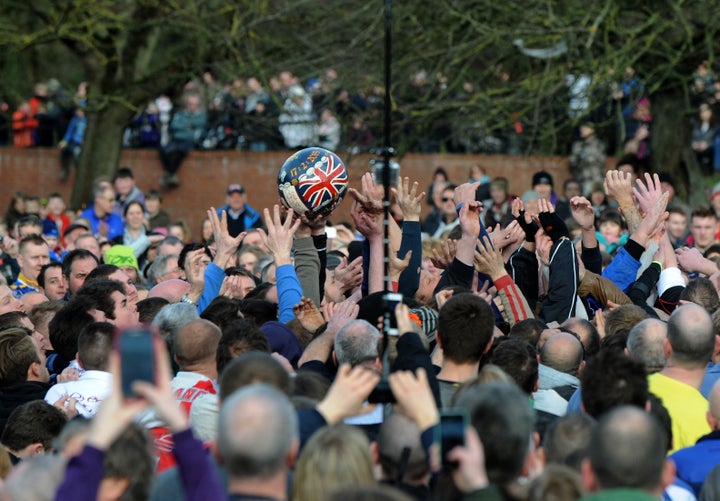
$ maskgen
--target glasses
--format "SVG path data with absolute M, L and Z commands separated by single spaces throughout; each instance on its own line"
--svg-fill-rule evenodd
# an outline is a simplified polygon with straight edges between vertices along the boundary
M 452 197 L 444 197 L 440 200 L 444 203 L 450 201 L 454 200 L 453 199 Z

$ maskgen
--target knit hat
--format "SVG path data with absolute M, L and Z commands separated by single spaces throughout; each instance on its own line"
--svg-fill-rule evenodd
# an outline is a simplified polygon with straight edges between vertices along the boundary
M 114 265 L 118 267 L 129 266 L 139 270 L 137 258 L 135 256 L 132 248 L 125 245 L 114 245 L 104 253 L 104 263 Z
M 532 178 L 532 185 L 533 187 L 539 184 L 547 184 L 551 186 L 554 185 L 552 176 L 548 173 L 544 171 L 541 171 L 534 174 Z
M 283 323 L 276 321 L 270 321 L 263 324 L 260 328 L 268 339 L 272 352 L 277 352 L 288 360 L 293 367 L 296 367 L 302 353 L 302 348 L 297 338 L 291 329 Z

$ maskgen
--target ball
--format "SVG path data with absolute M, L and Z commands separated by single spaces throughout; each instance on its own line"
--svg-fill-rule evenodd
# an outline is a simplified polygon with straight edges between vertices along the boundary
M 296 214 L 304 215 L 311 220 L 319 216 L 327 216 L 336 208 L 346 194 L 348 186 L 348 175 L 346 167 L 342 161 L 334 152 L 318 147 L 312 147 L 298 151 L 285 160 L 279 171 L 278 180 L 278 190 L 281 201 L 288 208 L 292 208 Z

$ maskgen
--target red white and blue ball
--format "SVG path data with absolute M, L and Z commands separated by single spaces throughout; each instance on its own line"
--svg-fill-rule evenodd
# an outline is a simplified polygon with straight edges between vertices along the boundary
M 290 156 L 283 164 L 278 175 L 278 190 L 281 201 L 288 208 L 292 208 L 296 214 L 304 215 L 311 220 L 319 216 L 327 216 L 336 208 L 346 194 L 348 186 L 348 175 L 347 170 L 341 159 L 334 152 L 318 147 L 311 147 L 299 151 Z

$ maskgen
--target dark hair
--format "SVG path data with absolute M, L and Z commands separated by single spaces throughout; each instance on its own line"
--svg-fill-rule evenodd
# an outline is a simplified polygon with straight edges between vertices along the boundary
M 219 375 L 229 363 L 240 355 L 245 353 L 257 351 L 271 353 L 270 345 L 264 333 L 250 320 L 242 318 L 235 320 L 228 324 L 223 328 L 222 333 L 217 349 L 216 356 L 217 368 Z
M 547 325 L 541 320 L 534 318 L 528 318 L 517 323 L 512 326 L 508 334 L 509 337 L 518 337 L 528 342 L 532 345 L 536 347 L 543 330 L 547 329 Z
M 293 385 L 292 395 L 295 397 L 306 397 L 318 402 L 324 398 L 330 386 L 330 381 L 319 373 L 308 370 L 298 370 L 292 381 Z
M 86 286 L 91 283 L 96 282 L 103 280 L 109 280 L 109 276 L 121 269 L 115 265 L 111 264 L 100 264 L 88 274 L 86 278 L 83 286 Z
M 113 180 L 115 180 L 121 178 L 127 178 L 134 179 L 133 173 L 131 169 L 128 167 L 123 166 L 118 169 L 113 178 Z
M 216 296 L 200 315 L 200 318 L 208 320 L 212 322 L 222 330 L 233 321 L 243 317 L 240 308 L 241 304 L 240 300 L 229 298 L 222 296 Z
M 55 267 L 60 268 L 62 273 L 62 263 L 53 260 L 47 264 L 43 265 L 38 275 L 37 280 L 39 287 L 43 289 L 45 288 L 45 275 L 48 270 Z
M 136 305 L 139 316 L 139 323 L 151 323 L 159 311 L 161 310 L 170 303 L 167 299 L 160 297 L 153 297 L 151 298 L 147 298 L 140 301 Z
M 439 312 L 437 334 L 442 345 L 444 357 L 454 362 L 461 363 L 479 361 L 492 338 L 494 323 L 494 316 L 491 308 L 486 302 L 477 296 L 467 293 L 462 293 L 451 297 Z
M 52 451 L 52 442 L 60 433 L 67 421 L 67 417 L 62 410 L 58 409 L 42 400 L 34 400 L 23 404 L 13 410 L 7 421 L 0 440 L 4 446 L 13 451 L 20 451 L 31 444 L 40 443 L 46 452 Z
M 31 234 L 21 239 L 18 245 L 18 252 L 21 253 L 29 245 L 44 246 L 48 246 L 47 242 L 40 236 L 35 234 Z
M 145 208 L 143 204 L 139 201 L 138 200 L 134 200 L 125 205 L 125 206 L 123 210 L 123 217 L 127 217 L 128 210 L 133 206 L 136 205 L 140 207 L 144 214 Z
M 501 487 L 517 479 L 521 474 L 529 448 L 534 422 L 534 415 L 527 396 L 515 384 L 496 382 L 490 382 L 465 390 L 455 404 L 468 411 L 472 425 L 477 430 L 484 447 L 489 481 Z
M 24 312 L 22 311 L 11 311 L 0 315 L 0 332 L 10 328 L 14 328 L 16 327 L 23 328 L 27 327 L 22 323 L 22 319 L 30 317 Z
M 260 326 L 269 321 L 278 321 L 278 305 L 265 300 L 257 299 L 249 299 L 247 298 L 240 301 L 240 309 L 244 317 L 255 322 L 256 325 Z
M 113 347 L 113 337 L 115 333 L 115 326 L 106 322 L 94 322 L 83 329 L 78 338 L 78 353 L 80 361 L 85 370 L 92 370 L 107 371 L 109 358 L 111 352 Z
M 64 258 L 62 264 L 62 275 L 69 278 L 70 276 L 72 264 L 77 260 L 89 259 L 93 259 L 97 265 L 99 264 L 99 260 L 93 253 L 88 250 L 84 249 L 75 249 L 67 254 Z
M 534 347 L 526 341 L 517 337 L 505 337 L 499 339 L 499 341 L 492 351 L 491 357 L 489 362 L 497 366 L 509 375 L 527 395 L 531 395 L 535 390 L 535 385 L 538 380 L 538 368 L 537 353 Z
M 707 218 L 709 217 L 717 220 L 717 216 L 714 210 L 710 206 L 702 205 L 697 207 L 692 211 L 691 216 L 691 220 L 696 217 L 703 218 Z
M 89 308 L 88 303 L 85 299 L 80 299 L 74 298 L 58 311 L 49 323 L 49 335 L 51 343 L 55 351 L 64 361 L 66 365 L 75 358 L 77 351 L 79 333 L 88 325 L 92 324 L 95 320 L 88 312 Z
M 124 285 L 119 282 L 111 280 L 100 280 L 88 284 L 84 284 L 77 292 L 77 297 L 85 299 L 89 306 L 88 309 L 96 309 L 103 312 L 108 319 L 115 320 L 115 303 L 111 296 L 113 292 L 118 292 L 124 295 L 126 294 Z
M 40 363 L 36 346 L 30 336 L 30 331 L 23 327 L 13 327 L 3 331 L 0 337 L 0 386 L 6 386 L 26 381 L 27 379 L 28 370 L 33 363 Z
M 583 405 L 588 415 L 597 418 L 613 408 L 625 405 L 633 405 L 643 409 L 648 399 L 648 387 L 647 376 L 643 365 L 623 354 L 609 350 L 601 350 L 596 356 L 589 360 L 580 375 Z
M 248 385 L 258 383 L 265 383 L 277 389 L 287 395 L 291 394 L 292 382 L 288 374 L 281 364 L 268 353 L 256 351 L 245 353 L 230 361 L 222 372 L 218 371 L 219 375 L 219 398 L 222 403 L 234 392 Z

